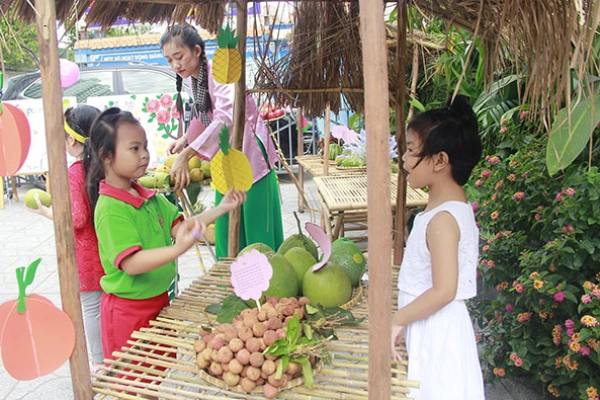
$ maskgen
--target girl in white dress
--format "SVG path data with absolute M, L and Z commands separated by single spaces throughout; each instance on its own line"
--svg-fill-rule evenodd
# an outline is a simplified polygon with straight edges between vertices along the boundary
M 416 216 L 413 227 L 408 239 L 399 277 L 399 309 L 392 319 L 392 348 L 394 360 L 401 360 L 393 345 L 404 336 L 408 353 L 408 379 L 420 381 L 420 388 L 411 390 L 409 396 L 417 400 L 451 399 L 462 400 L 484 400 L 483 381 L 474 332 L 465 302 L 476 295 L 476 274 L 479 234 L 472 208 L 462 187 L 481 157 L 482 147 L 477 127 L 476 117 L 465 97 L 458 96 L 443 108 L 430 110 L 415 117 L 408 125 L 406 138 L 407 149 L 402 158 L 408 184 L 414 189 L 429 187 L 429 201 L 424 211 Z

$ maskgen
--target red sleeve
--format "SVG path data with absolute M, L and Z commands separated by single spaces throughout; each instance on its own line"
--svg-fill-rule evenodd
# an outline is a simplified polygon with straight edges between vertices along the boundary
M 182 215 L 181 215 L 176 219 L 174 220 L 172 224 L 171 229 L 184 220 L 184 216 Z
M 74 229 L 80 229 L 91 223 L 91 218 L 90 205 L 87 194 L 85 174 L 83 165 L 79 160 L 70 167 L 68 172 L 71 200 L 71 205 L 73 224 Z

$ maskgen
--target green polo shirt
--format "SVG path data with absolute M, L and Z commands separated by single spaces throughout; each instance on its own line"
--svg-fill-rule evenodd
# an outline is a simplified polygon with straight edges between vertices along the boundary
M 144 299 L 151 298 L 166 292 L 176 275 L 176 264 L 175 260 L 152 271 L 136 275 L 129 275 L 120 268 L 121 261 L 128 256 L 140 250 L 172 246 L 171 228 L 183 219 L 177 207 L 171 203 L 161 194 L 145 188 L 133 181 L 132 186 L 141 196 L 136 196 L 126 191 L 111 186 L 102 181 L 99 188 L 99 196 L 94 215 L 96 233 L 98 238 L 100 257 L 105 273 L 100 282 L 102 289 L 107 293 L 130 299 Z

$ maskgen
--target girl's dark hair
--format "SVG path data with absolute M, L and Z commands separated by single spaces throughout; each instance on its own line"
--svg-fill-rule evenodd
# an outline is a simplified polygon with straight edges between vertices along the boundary
M 201 56 L 205 49 L 205 44 L 199 33 L 192 25 L 186 23 L 184 24 L 177 24 L 170 27 L 164 32 L 159 42 L 161 51 L 165 45 L 172 42 L 178 46 L 184 46 L 192 50 L 198 45 L 201 47 L 202 51 Z M 176 107 L 181 116 L 183 114 L 183 105 L 181 93 L 183 78 L 178 74 L 176 74 L 176 89 L 178 94 L 176 102 Z
M 65 116 L 65 120 L 69 127 L 79 134 L 87 139 L 84 144 L 84 151 L 83 164 L 86 177 L 89 170 L 90 161 L 86 149 L 89 145 L 89 138 L 92 124 L 101 112 L 100 110 L 95 107 L 87 105 L 79 105 L 76 107 L 71 107 L 66 110 L 64 116 Z
M 122 110 L 116 107 L 112 107 L 103 111 L 95 120 L 92 125 L 89 138 L 86 142 L 85 152 L 86 150 L 85 158 L 89 158 L 89 170 L 87 174 L 87 189 L 93 217 L 95 208 L 99 195 L 99 184 L 101 180 L 105 178 L 104 161 L 108 156 L 114 156 L 116 147 L 118 126 L 123 123 L 128 123 L 141 126 L 139 122 L 130 112 Z
M 410 130 L 418 136 L 422 145 L 419 155 L 419 162 L 426 158 L 431 157 L 441 152 L 447 153 L 452 170 L 452 177 L 459 185 L 463 185 L 467 182 L 472 171 L 481 158 L 482 150 L 482 145 L 478 130 L 477 119 L 466 97 L 459 94 L 454 100 L 450 97 L 443 108 L 429 110 L 418 115 L 408 124 L 406 131 Z

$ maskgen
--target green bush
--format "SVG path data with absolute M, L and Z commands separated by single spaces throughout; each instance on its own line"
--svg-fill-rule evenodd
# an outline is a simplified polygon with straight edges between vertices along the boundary
M 557 176 L 549 177 L 545 163 L 547 137 L 539 137 L 531 126 L 520 120 L 516 122 L 504 122 L 500 134 L 505 137 L 495 155 L 488 155 L 475 170 L 467 189 L 475 208 L 482 239 L 478 275 L 486 290 L 469 304 L 475 323 L 480 327 L 483 352 L 482 366 L 488 380 L 527 375 L 544 386 L 551 396 L 572 399 L 598 399 L 600 388 L 599 320 L 600 316 L 600 239 L 600 175 L 596 166 L 591 167 L 588 160 L 578 160 Z

